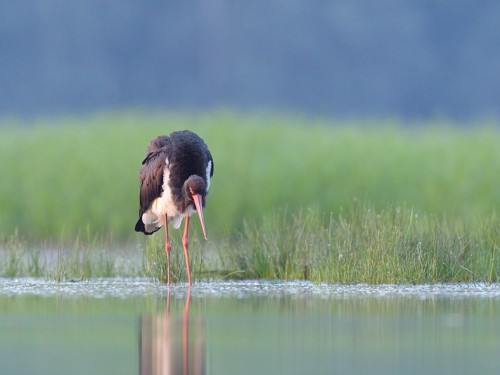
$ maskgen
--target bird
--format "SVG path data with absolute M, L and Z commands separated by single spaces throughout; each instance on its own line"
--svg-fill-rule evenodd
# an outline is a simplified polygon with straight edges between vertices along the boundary
M 167 282 L 170 286 L 170 254 L 172 247 L 169 236 L 168 224 L 172 224 L 173 228 L 178 229 L 185 217 L 185 225 L 182 240 L 187 272 L 188 286 L 192 285 L 188 253 L 189 243 L 188 234 L 191 214 L 196 212 L 199 218 L 205 241 L 207 237 L 203 214 L 203 209 L 206 204 L 206 200 L 214 170 L 214 164 L 212 156 L 205 142 L 194 132 L 187 130 L 172 132 L 169 136 L 161 135 L 151 140 L 147 148 L 146 156 L 139 170 L 140 186 L 139 200 L 140 204 L 139 217 L 134 230 L 150 236 L 164 226 L 165 236 L 165 249 L 168 267 Z

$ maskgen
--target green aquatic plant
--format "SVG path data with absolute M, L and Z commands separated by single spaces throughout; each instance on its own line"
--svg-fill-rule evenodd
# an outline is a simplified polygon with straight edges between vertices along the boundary
M 409 283 L 470 282 L 480 281 L 497 282 L 500 265 L 498 258 L 498 247 L 500 223 L 495 215 L 480 222 L 466 222 L 417 212 L 409 207 L 390 206 L 382 211 L 355 202 L 348 212 L 324 213 L 316 209 L 302 210 L 298 212 L 281 211 L 252 224 L 246 223 L 240 235 L 221 251 L 221 261 L 226 268 L 240 271 L 237 275 L 246 278 L 285 279 L 308 279 L 320 282 L 360 283 Z

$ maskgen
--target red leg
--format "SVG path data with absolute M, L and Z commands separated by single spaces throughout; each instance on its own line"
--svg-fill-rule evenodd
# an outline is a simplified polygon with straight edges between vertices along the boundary
M 172 249 L 171 243 L 169 239 L 168 226 L 168 218 L 166 214 L 165 216 L 165 227 L 164 225 L 166 239 L 165 240 L 165 250 L 167 258 L 167 270 L 168 274 L 167 275 L 168 284 L 170 287 L 170 257 L 171 247 Z
M 189 227 L 189 216 L 186 216 L 186 219 L 184 233 L 182 239 L 183 246 L 184 250 L 186 264 L 188 281 L 189 286 L 192 286 L 190 270 L 189 257 L 188 251 L 189 243 L 188 235 Z

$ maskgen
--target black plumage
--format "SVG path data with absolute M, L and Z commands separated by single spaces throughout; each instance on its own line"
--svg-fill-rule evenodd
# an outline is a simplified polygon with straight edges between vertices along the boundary
M 160 136 L 154 139 L 149 143 L 146 156 L 140 169 L 140 199 L 139 218 L 135 227 L 135 231 L 152 234 L 164 225 L 167 237 L 166 251 L 168 256 L 169 250 L 167 224 L 173 220 L 174 227 L 178 227 L 183 218 L 186 218 L 185 238 L 187 234 L 190 214 L 197 211 L 201 221 L 204 234 L 206 236 L 203 219 L 202 210 L 206 203 L 206 198 L 210 184 L 210 179 L 213 175 L 214 167 L 212 156 L 205 142 L 197 135 L 190 131 L 186 130 L 172 133 L 168 136 Z M 187 255 L 187 247 L 185 249 Z

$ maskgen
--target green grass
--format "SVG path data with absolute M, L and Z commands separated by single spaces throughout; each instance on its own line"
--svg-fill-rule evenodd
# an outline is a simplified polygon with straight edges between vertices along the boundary
M 308 279 L 320 282 L 361 283 L 405 283 L 410 284 L 448 282 L 474 282 L 478 281 L 495 282 L 499 281 L 500 263 L 499 258 L 500 222 L 495 215 L 476 223 L 467 223 L 419 213 L 407 207 L 391 207 L 378 211 L 354 202 L 349 214 L 338 213 L 324 214 L 317 210 L 306 210 L 294 214 L 284 211 L 263 219 L 262 223 L 245 225 L 238 240 L 230 244 L 223 253 L 227 257 L 222 260 L 226 268 L 240 270 L 239 276 L 245 278 L 293 279 Z
M 394 122 L 360 123 L 355 124 L 269 115 L 241 115 L 223 112 L 200 115 L 122 113 L 76 118 L 46 119 L 25 124 L 3 121 L 0 125 L 0 235 L 2 239 L 0 276 L 28 275 L 64 279 L 78 279 L 97 276 L 142 275 L 165 279 L 163 233 L 147 238 L 133 232 L 138 210 L 138 172 L 148 141 L 156 135 L 187 128 L 198 132 L 209 145 L 215 160 L 215 173 L 205 212 L 209 242 L 199 241 L 199 224 L 193 220 L 192 265 L 194 278 L 227 277 L 303 278 L 319 281 L 360 282 L 388 282 L 497 281 L 499 272 L 498 233 L 500 223 L 495 214 L 500 204 L 500 129 L 483 123 L 468 129 L 435 122 L 410 129 Z M 173 230 L 174 246 L 174 280 L 185 278 L 180 232 Z M 115 264 L 116 248 L 134 248 L 143 262 Z M 57 256 L 47 254 L 47 248 L 57 249 Z
M 20 237 L 18 230 L 12 235 L 0 240 L 0 277 L 39 277 L 58 281 L 69 280 L 75 281 L 99 277 L 133 276 L 141 274 L 140 255 L 131 258 L 131 250 L 116 246 L 111 237 L 103 237 L 95 235 L 87 228 L 70 241 L 63 239 L 57 241 L 34 244 Z
M 339 283 L 400 283 L 411 284 L 453 282 L 498 282 L 500 274 L 500 219 L 494 215 L 476 222 L 466 222 L 423 214 L 407 207 L 391 207 L 378 211 L 356 201 L 346 210 L 328 214 L 314 208 L 295 212 L 281 210 L 256 222 L 247 222 L 231 239 L 206 242 L 195 235 L 191 242 L 191 266 L 194 280 L 244 278 L 295 280 L 299 279 Z M 73 244 L 59 246 L 54 261 L 40 264 L 39 259 L 46 257 L 44 252 L 23 250 L 26 245 L 16 235 L 8 240 L 5 255 L 0 263 L 0 276 L 43 276 L 57 280 L 79 280 L 93 277 L 142 276 L 166 282 L 167 272 L 163 236 L 151 236 L 141 254 L 142 259 L 140 267 L 118 267 L 113 259 L 114 252 L 88 235 L 82 241 L 79 236 Z M 177 282 L 186 280 L 184 257 L 180 241 L 174 241 L 171 255 L 172 281 Z

